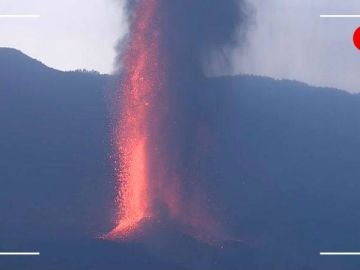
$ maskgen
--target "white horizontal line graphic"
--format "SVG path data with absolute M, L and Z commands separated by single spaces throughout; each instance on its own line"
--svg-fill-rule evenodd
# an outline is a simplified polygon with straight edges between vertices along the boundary
M 23 19 L 33 19 L 40 18 L 40 15 L 38 14 L 0 14 L 0 19 L 14 19 L 18 18 Z
M 360 256 L 360 252 L 320 252 L 320 255 L 323 256 Z
M 39 256 L 40 254 L 40 252 L 0 252 L 0 256 Z
M 338 15 L 334 14 L 331 14 L 327 15 L 320 15 L 320 18 L 360 18 L 360 14 L 340 14 Z

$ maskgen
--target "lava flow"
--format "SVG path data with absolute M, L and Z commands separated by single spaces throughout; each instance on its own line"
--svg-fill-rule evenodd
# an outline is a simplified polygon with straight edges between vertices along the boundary
M 108 239 L 130 239 L 144 228 L 154 228 L 160 222 L 171 230 L 191 235 L 196 238 L 219 238 L 221 234 L 213 213 L 209 214 L 209 200 L 206 196 L 206 188 L 202 185 L 206 176 L 205 169 L 210 167 L 207 163 L 207 152 L 212 144 L 211 131 L 207 132 L 207 123 L 200 112 L 201 94 L 195 91 L 202 89 L 204 76 L 201 66 L 201 56 L 205 50 L 228 40 L 232 33 L 237 17 L 236 13 L 238 0 L 221 1 L 221 8 L 216 8 L 219 2 L 214 0 L 195 1 L 191 0 L 144 0 L 132 1 L 127 1 L 130 18 L 130 30 L 126 49 L 122 58 L 123 69 L 119 94 L 119 105 L 120 109 L 115 136 L 118 165 L 117 170 L 118 192 L 117 215 L 115 228 L 104 237 Z M 211 25 L 222 23 L 221 31 L 214 32 Z M 198 17 L 205 19 L 201 24 Z
M 150 183 L 149 170 L 149 125 L 151 114 L 150 112 L 157 94 L 162 90 L 160 74 L 161 74 L 158 58 L 158 44 L 157 39 L 158 33 L 152 29 L 152 21 L 155 14 L 157 0 L 149 0 L 140 2 L 134 14 L 137 18 L 131 26 L 131 34 L 129 44 L 123 60 L 124 67 L 121 90 L 120 105 L 121 107 L 119 120 L 116 133 L 116 141 L 118 157 L 120 168 L 117 168 L 118 175 L 119 201 L 117 222 L 116 226 L 106 237 L 111 239 L 124 237 L 135 230 L 143 220 L 152 217 L 152 208 L 149 187 Z

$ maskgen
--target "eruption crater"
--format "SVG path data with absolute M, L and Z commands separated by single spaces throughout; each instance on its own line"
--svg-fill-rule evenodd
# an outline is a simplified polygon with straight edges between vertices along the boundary
M 203 57 L 210 49 L 234 42 L 237 25 L 243 21 L 243 1 L 231 0 L 220 1 L 216 0 L 144 0 L 132 1 L 127 2 L 130 25 L 126 46 L 121 58 L 123 68 L 118 92 L 119 112 L 116 125 L 115 142 L 118 163 L 117 172 L 118 193 L 116 225 L 104 238 L 114 240 L 128 239 L 140 235 L 145 223 L 162 223 L 175 224 L 185 233 L 201 239 L 212 239 L 223 237 L 216 217 L 209 214 L 207 194 L 203 185 L 204 177 L 199 169 L 206 156 L 208 146 L 213 144 L 211 133 L 206 127 L 206 119 L 200 109 L 203 82 L 205 78 L 202 67 Z

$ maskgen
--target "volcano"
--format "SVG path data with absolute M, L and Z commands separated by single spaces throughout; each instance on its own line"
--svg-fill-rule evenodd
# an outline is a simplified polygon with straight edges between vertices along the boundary
M 206 193 L 217 203 L 206 200 L 207 210 L 222 214 L 221 221 L 230 233 L 243 241 L 208 244 L 197 240 L 176 220 L 161 218 L 144 220 L 135 234 L 140 235 L 128 241 L 109 241 L 97 240 L 99 236 L 117 226 L 111 219 L 118 204 L 111 199 L 117 194 L 113 187 L 118 180 L 109 161 L 111 122 L 104 97 L 110 95 L 109 81 L 117 83 L 118 77 L 86 72 L 63 72 L 49 68 L 16 50 L 0 48 L 0 149 L 0 177 L 2 185 L 0 192 L 0 237 L 2 250 L 38 250 L 42 255 L 38 258 L 1 258 L 0 267 L 6 269 L 112 269 L 272 269 L 323 269 L 330 270 L 345 269 L 358 270 L 358 259 L 335 258 L 328 260 L 318 255 L 319 250 L 358 250 L 358 242 L 356 238 L 360 225 L 358 214 L 360 169 L 358 165 L 360 129 L 360 96 L 334 89 L 312 87 L 303 83 L 251 76 L 208 78 L 196 93 L 197 103 L 188 113 L 203 124 L 198 134 L 209 147 L 201 165 L 197 164 L 197 175 L 203 176 L 200 187 L 207 187 Z M 189 147 L 185 153 L 192 152 L 194 147 Z M 194 98 L 188 98 L 188 103 L 194 102 Z
M 219 10 L 214 10 L 215 1 L 203 0 L 201 4 L 189 1 L 142 0 L 128 3 L 130 26 L 126 49 L 120 53 L 122 59 L 121 83 L 116 101 L 119 108 L 114 137 L 117 156 L 116 167 L 118 182 L 118 209 L 116 227 L 104 237 L 110 239 L 126 238 L 139 230 L 142 224 L 152 220 L 156 222 L 166 219 L 171 223 L 176 220 L 180 228 L 184 228 L 196 238 L 209 239 L 221 238 L 222 232 L 217 218 L 209 210 L 209 197 L 202 182 L 205 176 L 198 173 L 199 169 L 203 164 L 208 146 L 212 141 L 211 135 L 207 134 L 207 127 L 198 108 L 198 94 L 203 88 L 206 80 L 201 65 L 201 54 L 209 47 L 228 42 L 234 30 L 234 25 L 240 16 L 236 10 L 240 10 L 240 1 L 223 1 Z M 210 34 L 208 26 L 203 24 L 207 22 L 220 24 L 224 27 L 221 33 Z M 211 12 L 208 18 L 204 17 L 190 26 L 187 20 L 198 19 L 198 15 L 202 14 L 205 8 Z M 190 27 L 202 25 L 198 30 L 201 38 L 195 38 Z M 197 11 L 184 16 L 177 14 L 186 8 Z

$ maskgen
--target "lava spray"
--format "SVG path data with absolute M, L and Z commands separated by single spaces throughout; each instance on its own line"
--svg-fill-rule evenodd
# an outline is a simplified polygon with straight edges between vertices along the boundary
M 126 5 L 129 16 L 130 28 L 126 43 L 125 51 L 121 52 L 122 70 L 118 94 L 120 107 L 116 125 L 115 142 L 118 164 L 117 170 L 118 190 L 117 215 L 115 227 L 105 237 L 109 239 L 124 239 L 134 236 L 149 222 L 168 222 L 197 238 L 208 239 L 220 237 L 221 233 L 219 223 L 215 217 L 210 214 L 209 199 L 203 186 L 204 178 L 199 169 L 206 155 L 207 141 L 211 141 L 211 135 L 207 132 L 203 114 L 199 105 L 203 91 L 204 74 L 203 69 L 204 58 L 218 49 L 222 51 L 235 45 L 238 31 L 246 20 L 244 1 L 234 0 L 144 0 L 130 1 Z

